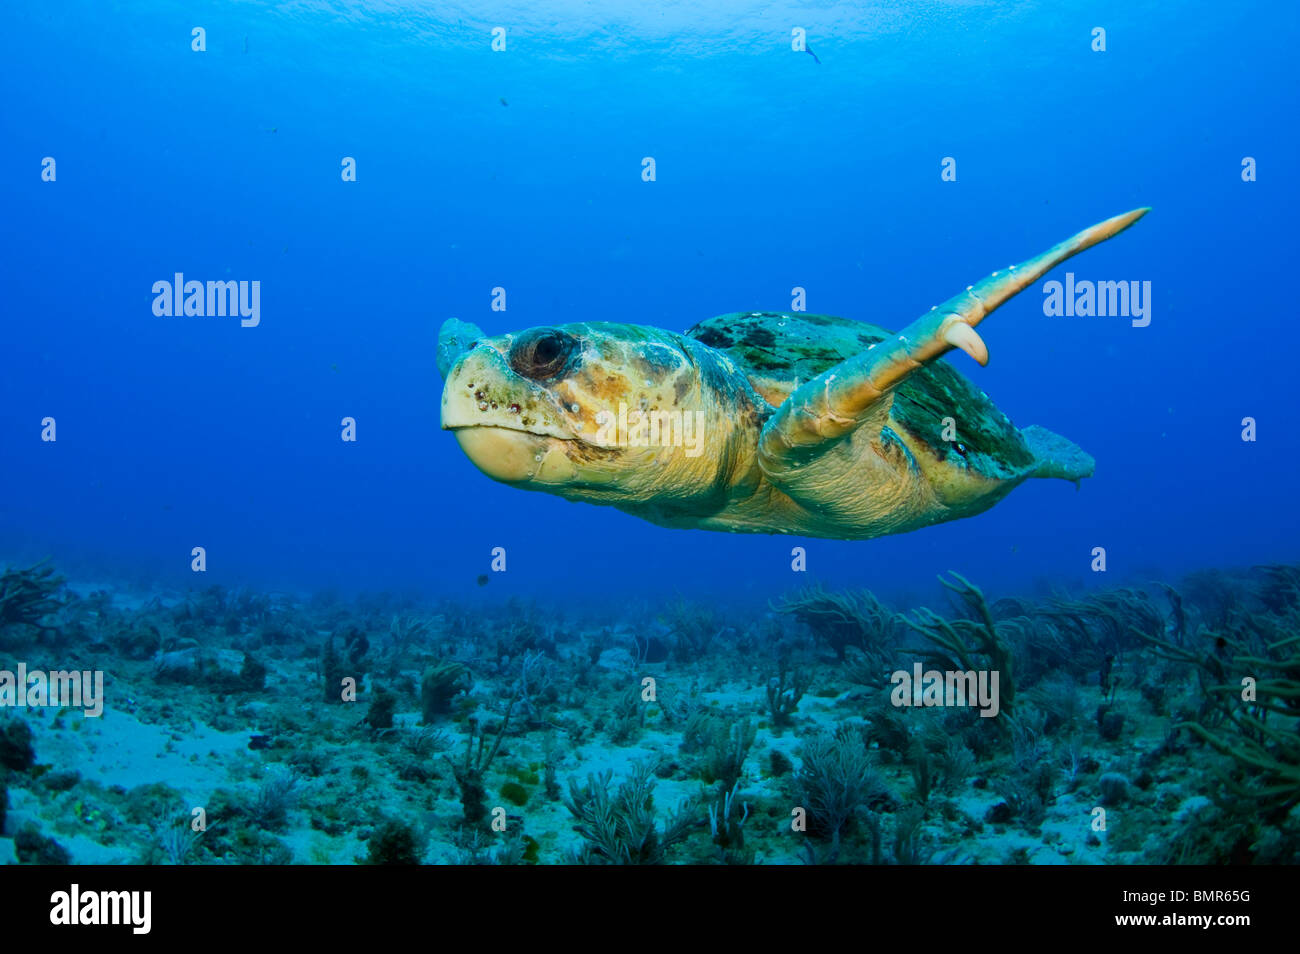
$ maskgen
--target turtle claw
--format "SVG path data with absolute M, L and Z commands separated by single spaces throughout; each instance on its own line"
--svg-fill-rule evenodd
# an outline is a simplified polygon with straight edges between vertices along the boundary
M 987 365 L 989 358 L 987 346 L 971 326 L 958 320 L 950 323 L 943 333 L 943 339 L 947 344 L 961 349 L 982 366 Z

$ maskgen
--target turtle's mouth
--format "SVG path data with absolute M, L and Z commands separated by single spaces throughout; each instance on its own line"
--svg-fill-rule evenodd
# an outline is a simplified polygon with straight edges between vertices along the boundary
M 444 426 L 453 432 L 462 450 L 474 465 L 486 475 L 496 480 L 509 483 L 525 483 L 560 484 L 575 478 L 575 469 L 566 449 L 575 439 L 533 433 L 525 430 L 492 424 L 488 425 Z
M 581 441 L 573 423 L 553 395 L 541 385 L 512 373 L 503 356 L 494 348 L 482 344 L 461 358 L 451 369 L 443 389 L 441 413 L 442 428 L 453 432 L 463 451 L 478 468 L 491 478 L 508 483 L 561 484 L 573 478 L 575 469 L 567 451 Z

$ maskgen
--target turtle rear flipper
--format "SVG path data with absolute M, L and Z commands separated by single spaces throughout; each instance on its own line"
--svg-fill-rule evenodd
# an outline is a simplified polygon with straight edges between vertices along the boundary
M 774 481 L 804 465 L 868 421 L 882 421 L 889 404 L 887 396 L 914 371 L 959 347 L 982 365 L 988 362 L 988 349 L 974 329 L 992 311 L 1066 259 L 1126 229 L 1150 210 L 1143 207 L 1098 223 L 1024 263 L 994 273 L 912 322 L 903 331 L 832 367 L 795 389 L 765 424 L 759 442 L 759 463 Z
M 1021 429 L 1021 434 L 1037 462 L 1029 476 L 1037 478 L 1055 478 L 1076 482 L 1094 475 L 1095 459 L 1069 440 L 1041 426 L 1032 425 Z

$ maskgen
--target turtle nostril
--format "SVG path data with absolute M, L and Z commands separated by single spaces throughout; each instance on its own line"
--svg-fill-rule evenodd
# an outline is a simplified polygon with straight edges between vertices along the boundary
M 521 336 L 511 347 L 508 356 L 510 366 L 517 374 L 535 380 L 555 377 L 565 366 L 577 343 L 574 337 L 564 332 L 553 329 L 540 329 Z

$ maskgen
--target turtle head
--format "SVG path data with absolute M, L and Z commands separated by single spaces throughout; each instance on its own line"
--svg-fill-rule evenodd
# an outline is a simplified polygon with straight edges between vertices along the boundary
M 439 360 L 446 379 L 442 397 L 442 427 L 454 433 L 463 451 L 482 472 L 501 482 L 591 502 L 632 505 L 651 503 L 661 496 L 691 497 L 695 486 L 716 486 L 718 463 L 712 449 L 720 427 L 731 428 L 713 385 L 701 374 L 687 339 L 669 332 L 628 324 L 582 323 L 536 327 L 491 338 L 454 319 L 440 333 Z

